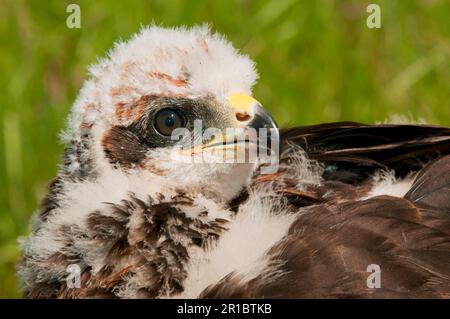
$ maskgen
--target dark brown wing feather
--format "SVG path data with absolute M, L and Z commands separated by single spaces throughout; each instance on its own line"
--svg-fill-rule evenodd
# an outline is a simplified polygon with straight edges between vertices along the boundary
M 450 216 L 450 156 L 447 156 L 439 160 L 431 163 L 424 167 L 417 176 L 414 184 L 405 196 L 405 197 L 418 206 L 447 212 Z
M 282 150 L 286 147 L 288 142 L 301 146 L 306 152 L 310 158 L 326 164 L 324 178 L 328 180 L 338 180 L 353 184 L 358 183 L 370 176 L 378 168 L 394 169 L 398 176 L 404 176 L 412 171 L 416 171 L 422 168 L 424 164 L 443 155 L 450 154 L 450 128 L 428 125 L 368 125 L 352 122 L 338 122 L 309 126 L 299 127 L 288 129 L 282 131 Z
M 288 235 L 271 248 L 268 254 L 274 263 L 278 262 L 284 275 L 272 281 L 267 280 L 267 276 L 260 276 L 244 284 L 238 274 L 231 274 L 216 285 L 209 288 L 203 292 L 202 297 L 209 298 L 450 298 L 450 209 L 450 199 L 447 188 L 450 181 L 450 157 L 445 157 L 428 167 L 420 174 L 406 198 L 379 196 L 370 199 L 331 205 L 324 204 L 311 206 L 305 210 L 291 226 Z M 381 267 L 381 288 L 369 288 L 366 283 L 369 274 L 367 266 L 375 263 Z M 432 186 L 424 186 L 423 180 L 439 180 Z M 442 174 L 441 169 L 446 169 L 447 174 Z M 435 198 L 432 204 L 427 198 Z
M 301 215 L 291 227 L 287 236 L 273 247 L 269 253 L 274 261 L 278 260 L 285 263 L 279 268 L 286 274 L 268 283 L 266 276 L 260 276 L 246 284 L 241 284 L 238 275 L 230 275 L 217 285 L 205 291 L 202 297 L 213 298 L 381 298 L 425 297 L 430 298 L 450 298 L 450 235 L 448 231 L 448 216 L 431 211 L 418 209 L 405 199 L 383 196 L 359 202 L 348 203 L 341 206 L 327 207 L 323 205 L 309 209 L 307 213 Z M 380 265 L 381 272 L 381 288 L 368 288 L 366 282 L 369 275 L 366 268 L 372 264 Z
M 291 226 L 287 235 L 270 249 L 268 255 L 284 274 L 274 280 L 269 280 L 266 273 L 246 283 L 237 273 L 232 273 L 204 291 L 202 297 L 213 298 L 450 298 L 450 156 L 442 156 L 450 152 L 450 130 L 442 127 L 399 125 L 368 126 L 356 123 L 335 123 L 292 129 L 284 132 L 283 148 L 287 146 L 287 142 L 299 145 L 313 158 L 326 165 L 324 188 L 334 192 L 352 193 L 362 190 L 361 182 L 379 168 L 395 169 L 399 176 L 420 170 L 410 190 L 404 197 L 380 196 L 364 200 L 355 200 L 353 194 L 344 202 L 323 200 L 320 195 L 323 190 L 306 196 L 310 202 L 304 202 L 305 194 L 286 189 L 284 193 L 294 211 L 300 206 L 304 211 Z M 367 283 L 367 266 L 375 263 L 381 267 L 381 288 L 368 288 Z M 280 173 L 261 180 L 283 185 L 287 184 L 288 177 Z

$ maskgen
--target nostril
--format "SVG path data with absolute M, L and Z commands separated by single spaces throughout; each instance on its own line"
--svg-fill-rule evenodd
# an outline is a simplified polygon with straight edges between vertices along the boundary
M 244 122 L 250 120 L 251 116 L 247 113 L 241 113 L 239 112 L 234 115 L 236 115 L 236 119 L 239 121 Z

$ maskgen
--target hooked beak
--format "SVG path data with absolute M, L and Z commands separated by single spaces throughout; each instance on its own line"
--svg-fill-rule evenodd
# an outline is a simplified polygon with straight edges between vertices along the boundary
M 264 108 L 259 104 L 258 104 L 255 111 L 254 118 L 249 122 L 248 126 L 253 128 L 258 131 L 261 129 L 267 129 L 267 137 L 269 141 L 275 142 L 279 144 L 280 140 L 279 130 L 277 125 L 275 121 L 269 111 Z
M 218 136 L 204 144 L 193 148 L 189 152 L 191 155 L 205 152 L 205 151 L 212 152 L 216 151 L 221 152 L 225 151 L 236 154 L 241 147 L 247 149 L 253 145 L 267 151 L 272 149 L 276 143 L 279 147 L 280 140 L 278 127 L 275 121 L 269 112 L 254 98 L 243 94 L 235 94 L 229 97 L 229 105 L 235 114 L 236 125 L 233 129 L 238 129 L 238 132 L 234 131 L 225 133 Z
M 263 107 L 256 99 L 247 95 L 238 93 L 230 96 L 229 100 L 231 108 L 234 110 L 236 119 L 238 122 L 238 127 L 251 128 L 255 129 L 259 138 L 266 138 L 273 143 L 279 143 L 280 139 L 278 127 L 270 112 Z M 262 132 L 266 130 L 266 134 Z
M 243 131 L 248 133 L 249 129 L 253 129 L 253 134 L 253 138 L 248 139 L 247 137 L 242 139 L 235 135 L 226 135 L 221 138 L 210 141 L 202 146 L 203 149 L 212 148 L 216 148 L 222 146 L 223 149 L 236 149 L 238 144 L 246 143 L 247 145 L 252 143 L 261 145 L 265 149 L 271 149 L 275 143 L 279 146 L 280 139 L 278 127 L 272 116 L 257 100 L 250 96 L 239 93 L 230 96 L 228 100 L 230 106 L 234 113 L 236 122 L 236 127 L 243 129 Z

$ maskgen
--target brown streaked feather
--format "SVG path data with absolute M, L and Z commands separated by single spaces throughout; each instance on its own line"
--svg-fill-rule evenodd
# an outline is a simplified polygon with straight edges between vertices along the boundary
M 54 254 L 46 260 L 36 260 L 31 256 L 24 255 L 22 265 L 39 263 L 40 268 L 57 270 L 64 274 L 68 265 L 73 263 L 81 265 L 81 288 L 68 288 L 63 275 L 55 276 L 43 283 L 36 279 L 31 286 L 25 288 L 24 295 L 30 298 L 116 298 L 121 286 L 125 284 L 128 277 L 138 274 L 145 284 L 140 288 L 138 297 L 153 298 L 163 295 L 171 295 L 182 292 L 184 288 L 183 283 L 187 275 L 186 265 L 189 259 L 188 246 L 204 248 L 218 239 L 222 232 L 226 231 L 227 220 L 219 218 L 209 218 L 206 210 L 196 218 L 190 217 L 181 209 L 192 206 L 193 200 L 181 191 L 177 196 L 167 199 L 161 194 L 159 203 L 151 199 L 141 200 L 130 194 L 129 199 L 116 203 L 106 203 L 108 211 L 96 210 L 89 214 L 86 229 L 71 227 L 61 230 L 67 243 L 65 251 L 76 250 L 72 237 L 83 237 L 106 250 L 101 269 L 94 273 L 90 266 L 86 266 L 85 257 L 80 255 L 71 256 L 61 253 Z M 130 219 L 132 215 L 140 221 L 130 226 Z
M 184 78 L 178 77 L 174 77 L 168 74 L 161 72 L 151 72 L 148 74 L 152 77 L 170 82 L 171 83 L 178 87 L 186 87 L 188 84 L 188 80 Z
M 89 149 L 91 141 L 91 136 L 88 134 L 84 134 L 80 140 L 75 140 L 71 142 L 70 146 L 66 147 L 63 158 L 63 165 L 58 176 L 49 183 L 48 188 L 48 192 L 41 201 L 39 217 L 44 222 L 50 214 L 51 215 L 54 210 L 60 207 L 59 200 L 59 196 L 64 192 L 63 188 L 64 180 L 78 181 L 94 179 L 96 176 L 96 172 L 93 166 L 91 155 L 88 154 L 87 150 Z M 78 166 L 75 170 L 70 168 L 73 158 L 77 159 Z
M 147 149 L 141 141 L 141 138 L 129 128 L 124 126 L 114 126 L 106 133 L 102 141 L 102 144 L 106 155 L 112 164 L 119 164 L 124 167 L 131 167 L 140 163 L 144 160 Z

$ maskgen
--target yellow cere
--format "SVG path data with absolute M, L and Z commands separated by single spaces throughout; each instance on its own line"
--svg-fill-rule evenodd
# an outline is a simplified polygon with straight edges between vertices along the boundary
M 229 102 L 232 108 L 237 112 L 248 113 L 246 114 L 252 115 L 253 113 L 253 107 L 259 103 L 259 102 L 251 96 L 239 93 L 238 94 L 234 94 L 229 97 Z

